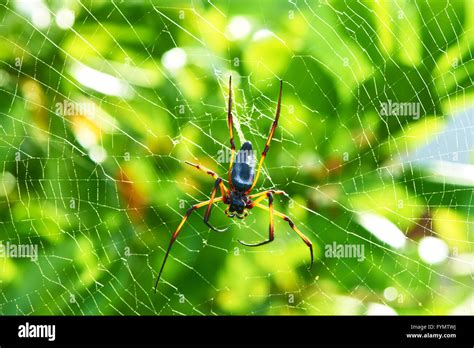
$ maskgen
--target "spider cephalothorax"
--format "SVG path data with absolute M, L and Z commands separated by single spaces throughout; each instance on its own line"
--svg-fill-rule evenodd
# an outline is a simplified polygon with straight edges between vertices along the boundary
M 248 209 L 252 209 L 252 202 L 248 196 L 245 193 L 237 191 L 232 191 L 228 197 L 229 207 L 225 211 L 226 215 L 231 218 L 236 217 L 240 219 L 244 218 L 249 215 Z
M 172 246 L 186 220 L 193 211 L 201 207 L 207 206 L 204 216 L 204 222 L 214 231 L 222 232 L 228 229 L 218 229 L 212 226 L 209 222 L 213 204 L 217 202 L 222 202 L 229 206 L 225 211 L 226 215 L 231 218 L 236 217 L 243 220 L 249 213 L 250 209 L 257 207 L 268 211 L 270 219 L 269 228 L 269 238 L 259 243 L 251 244 L 243 242 L 239 240 L 240 243 L 247 246 L 257 246 L 269 243 L 274 239 L 274 216 L 279 217 L 288 222 L 290 226 L 302 239 L 309 248 L 311 257 L 311 266 L 313 262 L 313 254 L 312 243 L 304 234 L 299 231 L 288 216 L 273 210 L 273 195 L 277 195 L 282 194 L 286 195 L 284 191 L 276 190 L 269 190 L 249 195 L 257 183 L 262 167 L 263 161 L 266 156 L 280 116 L 282 91 L 283 84 L 280 80 L 280 88 L 275 117 L 264 149 L 258 165 L 257 171 L 255 171 L 255 159 L 252 144 L 246 140 L 239 151 L 235 156 L 235 147 L 233 131 L 232 97 L 231 78 L 229 78 L 229 93 L 227 119 L 230 136 L 231 153 L 231 157 L 228 175 L 228 181 L 230 189 L 227 188 L 220 177 L 212 171 L 200 165 L 187 162 L 186 163 L 209 174 L 216 180 L 209 200 L 193 205 L 186 213 L 181 222 L 172 236 L 155 285 L 155 292 L 163 270 Z M 268 197 L 268 207 L 259 203 Z M 221 197 L 215 198 L 218 189 L 221 193 Z

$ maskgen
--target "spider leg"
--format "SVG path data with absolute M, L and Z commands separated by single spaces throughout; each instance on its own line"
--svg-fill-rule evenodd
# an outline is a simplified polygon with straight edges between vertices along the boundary
M 284 81 L 280 80 L 280 88 L 275 117 L 271 128 L 269 134 L 266 144 L 261 156 L 256 174 L 256 175 L 251 187 L 245 192 L 247 193 L 251 192 L 257 183 L 260 173 L 262 168 L 263 162 L 269 149 L 271 140 L 272 140 L 275 130 L 278 124 L 279 116 L 280 118 L 281 104 L 282 92 L 283 82 Z
M 284 195 L 288 197 L 288 195 L 285 191 L 279 190 L 267 190 L 251 195 L 247 196 L 252 199 L 253 198 L 257 198 L 254 202 L 253 200 L 253 204 L 258 203 L 263 200 L 267 197 L 267 193 L 269 193 L 269 192 L 276 195 Z
M 269 201 L 269 205 L 267 209 L 268 209 L 270 214 L 269 231 L 269 236 L 268 240 L 253 244 L 243 242 L 239 240 L 237 241 L 243 245 L 247 246 L 254 247 L 262 245 L 269 243 L 274 240 L 274 217 L 273 200 L 273 196 L 272 192 L 268 191 L 270 192 L 266 192 L 266 195 L 261 197 L 260 200 L 265 198 L 268 197 Z
M 225 232 L 229 227 L 222 229 L 220 229 L 216 228 L 209 223 L 209 219 L 211 214 L 212 209 L 215 198 L 216 193 L 219 186 L 222 182 L 222 178 L 217 178 L 213 189 L 211 193 L 211 195 L 206 211 L 204 215 L 204 223 L 213 230 L 217 232 Z M 223 197 L 225 197 L 224 194 Z
M 200 164 L 195 164 L 188 161 L 185 161 L 185 163 L 196 168 L 197 169 L 202 171 L 211 176 L 215 179 L 218 180 L 219 178 L 219 176 L 214 172 L 205 167 Z M 219 185 L 223 197 L 224 195 L 224 198 L 227 194 L 228 190 L 223 181 L 221 179 Z
M 310 270 L 312 266 L 314 261 L 312 242 L 298 229 L 289 217 L 277 211 L 273 211 L 273 214 L 283 219 L 283 220 L 288 222 L 290 226 L 300 237 L 309 248 L 310 252 L 311 260 L 311 264 L 309 268 Z M 256 207 L 258 207 L 265 210 L 270 211 L 270 208 L 263 205 L 259 203 L 254 202 Z
M 188 210 L 172 236 L 166 253 L 156 281 L 155 286 L 155 292 L 156 292 L 159 281 L 168 257 L 172 246 L 177 238 L 181 229 L 188 218 L 193 211 L 208 204 L 209 204 L 210 200 L 208 200 L 194 205 L 190 208 Z M 215 202 L 222 201 L 223 197 L 219 197 L 219 198 L 213 200 L 213 202 Z
M 252 195 L 250 195 L 249 198 L 253 198 L 258 197 L 255 201 L 252 202 L 252 206 L 253 206 L 268 197 L 269 198 L 270 220 L 269 235 L 269 239 L 260 243 L 252 244 L 243 242 L 238 240 L 241 244 L 248 246 L 258 246 L 266 244 L 270 242 L 274 239 L 273 213 L 273 194 L 278 194 L 276 195 L 282 194 L 288 196 L 285 191 L 277 190 L 268 190 Z
M 228 177 L 228 181 L 231 189 L 233 189 L 231 178 L 232 167 L 233 165 L 235 154 L 235 147 L 233 129 L 233 125 L 232 102 L 232 76 L 229 76 L 229 92 L 228 103 L 227 118 L 227 122 L 229 130 L 230 139 L 231 153 L 231 158 L 229 166 Z

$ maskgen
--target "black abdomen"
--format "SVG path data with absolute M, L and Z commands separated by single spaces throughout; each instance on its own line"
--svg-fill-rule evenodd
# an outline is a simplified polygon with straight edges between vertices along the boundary
M 231 176 L 232 184 L 235 190 L 242 192 L 248 191 L 252 185 L 254 179 L 255 173 L 255 157 L 253 151 L 252 144 L 249 142 L 245 142 L 237 154 L 232 168 Z

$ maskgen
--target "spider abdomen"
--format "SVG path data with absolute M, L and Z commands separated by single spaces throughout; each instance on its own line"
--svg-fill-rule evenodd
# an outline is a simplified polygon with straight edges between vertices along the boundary
M 231 177 L 232 185 L 236 191 L 243 192 L 247 191 L 252 185 L 255 175 L 255 157 L 253 151 L 252 144 L 247 141 L 242 146 L 236 156 L 234 164 L 232 168 Z

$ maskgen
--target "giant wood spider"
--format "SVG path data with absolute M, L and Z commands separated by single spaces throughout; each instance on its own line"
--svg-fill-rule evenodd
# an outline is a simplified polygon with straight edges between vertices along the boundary
M 229 190 L 220 177 L 214 172 L 199 164 L 195 164 L 186 161 L 186 163 L 206 173 L 215 179 L 215 183 L 209 199 L 191 206 L 188 210 L 172 236 L 155 285 L 156 290 L 167 259 L 173 244 L 187 219 L 194 210 L 207 206 L 204 216 L 204 223 L 216 232 L 223 232 L 228 229 L 218 229 L 209 224 L 213 203 L 222 202 L 229 207 L 224 211 L 228 217 L 243 219 L 248 215 L 248 210 L 256 207 L 269 211 L 269 238 L 259 243 L 251 244 L 239 241 L 242 245 L 253 247 L 266 244 L 274 240 L 274 215 L 289 223 L 290 227 L 299 235 L 310 250 L 311 260 L 311 266 L 313 262 L 313 250 L 311 241 L 298 229 L 288 216 L 274 210 L 273 205 L 273 195 L 286 195 L 285 191 L 275 190 L 269 190 L 249 195 L 257 183 L 261 170 L 263 162 L 266 156 L 278 122 L 280 114 L 283 82 L 280 80 L 280 88 L 275 117 L 264 149 L 261 156 L 256 174 L 252 145 L 249 141 L 244 142 L 236 157 L 233 130 L 232 97 L 232 81 L 230 76 L 229 81 L 229 91 L 227 120 L 230 136 L 230 142 L 231 156 L 228 174 L 228 181 L 230 188 Z M 268 207 L 259 203 L 268 197 Z M 221 197 L 215 197 L 219 188 L 221 192 Z

